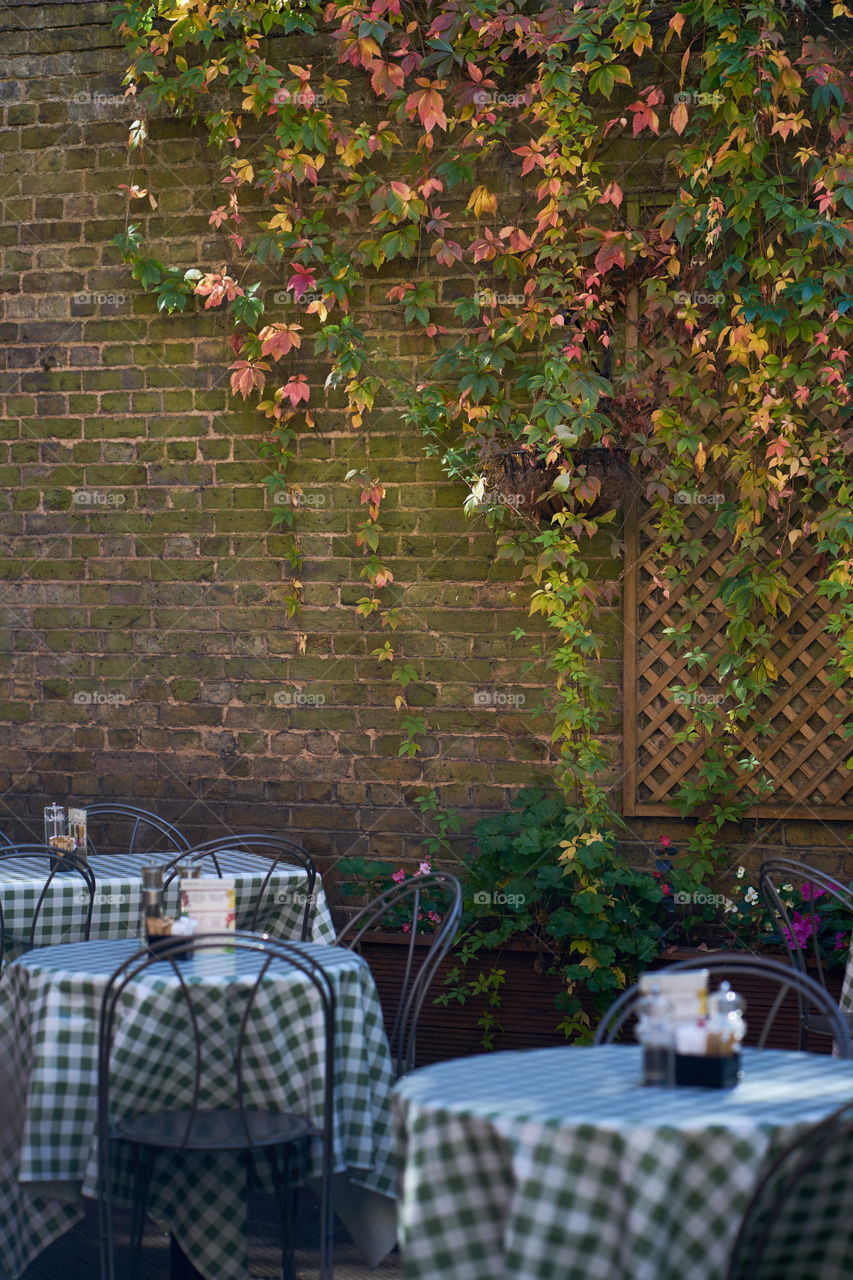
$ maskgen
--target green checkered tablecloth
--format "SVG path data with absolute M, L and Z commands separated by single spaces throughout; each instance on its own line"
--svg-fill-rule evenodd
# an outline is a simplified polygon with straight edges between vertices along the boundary
M 147 855 L 94 855 L 89 860 L 97 885 L 91 932 L 93 940 L 138 936 L 141 913 L 141 866 L 152 860 Z M 21 953 L 29 934 L 33 913 L 49 869 L 47 856 L 42 877 L 31 860 L 4 859 L 0 864 L 0 901 L 4 913 L 7 958 Z M 89 895 L 81 876 L 64 873 L 53 878 L 40 914 L 35 937 L 36 947 L 82 940 Z M 256 930 L 287 940 L 297 939 L 301 933 L 307 883 L 304 869 L 280 864 L 266 888 Z M 223 875 L 235 878 L 236 929 L 248 929 L 257 898 L 270 864 L 258 855 L 235 851 L 216 854 Z M 320 877 L 315 882 L 316 903 L 312 915 L 312 941 L 334 942 L 335 934 Z M 167 913 L 178 912 L 178 887 L 176 879 L 166 892 L 164 908 Z
M 421 1068 L 399 1082 L 394 1091 L 395 1146 L 402 1179 L 398 1202 L 398 1232 L 406 1280 L 722 1280 L 743 1212 L 769 1160 L 804 1128 L 853 1097 L 853 1063 L 822 1056 L 766 1050 L 744 1052 L 744 1079 L 732 1091 L 643 1088 L 639 1047 L 616 1045 L 499 1053 Z M 813 1276 L 791 1256 L 790 1280 Z M 853 1185 L 846 1205 L 853 1208 Z
M 47 947 L 31 952 L 9 965 L 0 984 L 0 1273 L 18 1277 L 33 1258 L 81 1217 L 79 1194 L 97 1195 L 96 1113 L 97 1039 L 101 996 L 109 974 L 137 949 L 134 941 L 105 941 Z M 356 1184 L 386 1197 L 394 1193 L 390 1109 L 393 1072 L 377 993 L 366 962 L 345 948 L 297 944 L 323 964 L 332 979 L 336 998 L 335 1167 Z M 210 1280 L 247 1280 L 245 1180 L 237 1157 L 183 1153 L 157 1162 L 149 1209 L 155 1220 L 172 1232 L 191 1261 Z M 317 994 L 304 975 L 295 972 L 266 981 L 251 1015 L 251 1037 L 244 1066 L 247 1106 L 305 1112 L 317 1123 L 322 1117 L 323 1021 Z M 129 989 L 116 1038 L 118 1073 L 113 1076 L 114 1114 L 186 1104 L 188 1042 L 185 1007 L 173 969 L 166 962 Z M 217 1106 L 234 1102 L 233 1054 L 214 1050 L 232 1042 L 240 1022 L 243 993 L 257 971 L 258 958 L 240 953 L 195 957 L 181 966 L 185 979 L 202 984 L 204 1037 L 213 1048 L 203 1081 L 203 1104 Z M 320 1174 L 319 1139 L 308 1154 L 307 1177 Z M 71 1203 L 55 1199 L 57 1183 L 65 1184 Z M 126 1184 L 124 1167 L 117 1170 L 118 1195 Z M 153 1090 L 150 1063 L 160 1063 Z

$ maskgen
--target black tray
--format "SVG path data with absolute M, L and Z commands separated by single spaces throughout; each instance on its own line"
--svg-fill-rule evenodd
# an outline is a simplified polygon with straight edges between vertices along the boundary
M 675 1082 L 677 1086 L 703 1087 L 724 1089 L 734 1087 L 742 1076 L 740 1054 L 723 1057 L 675 1054 Z

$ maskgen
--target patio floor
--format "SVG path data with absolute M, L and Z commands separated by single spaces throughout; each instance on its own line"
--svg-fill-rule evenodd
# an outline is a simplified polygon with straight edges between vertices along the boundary
M 23 1275 L 23 1280 L 93 1280 L 99 1269 L 97 1205 L 88 1201 L 86 1219 L 42 1253 Z M 271 1198 L 257 1197 L 252 1199 L 252 1221 L 250 1237 L 250 1280 L 281 1280 L 281 1266 L 278 1234 Z M 372 1271 L 360 1258 L 345 1229 L 338 1222 L 335 1238 L 335 1280 L 400 1280 L 401 1269 L 396 1251 Z M 318 1235 L 318 1202 L 303 1191 L 297 1221 L 297 1280 L 316 1280 L 319 1274 Z M 169 1238 L 150 1225 L 145 1238 L 143 1280 L 168 1280 Z M 118 1209 L 115 1216 L 116 1232 L 116 1269 L 118 1277 L 126 1273 L 126 1245 L 129 1216 Z

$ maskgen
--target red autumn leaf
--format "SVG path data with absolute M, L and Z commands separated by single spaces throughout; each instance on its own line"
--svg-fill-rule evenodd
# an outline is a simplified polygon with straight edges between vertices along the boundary
M 292 273 L 287 283 L 287 289 L 292 290 L 297 301 L 304 293 L 314 291 L 316 280 L 313 270 L 295 262 L 292 266 Z
M 436 125 L 443 130 L 447 130 L 447 119 L 443 109 L 443 99 L 437 90 L 428 87 L 409 95 L 406 102 L 406 113 L 412 115 L 416 110 L 426 132 L 430 134 Z
M 265 382 L 265 374 L 263 370 L 269 370 L 270 366 L 263 361 L 253 362 L 239 360 L 230 366 L 232 371 L 230 381 L 233 394 L 240 393 L 245 400 L 253 390 L 262 390 Z
M 307 403 L 310 397 L 310 387 L 305 375 L 301 374 L 291 378 L 282 388 L 283 397 L 289 400 L 294 409 L 303 400 Z
M 613 180 L 605 189 L 599 201 L 601 204 L 612 203 L 616 208 L 620 207 L 623 200 L 623 192 L 619 185 Z
M 402 88 L 405 77 L 401 66 L 378 59 L 370 65 L 371 74 L 371 83 L 375 94 L 390 98 L 396 89 Z
M 596 269 L 603 274 L 614 266 L 624 268 L 626 264 L 626 240 L 623 232 L 606 232 L 603 242 L 596 255 L 595 262 Z
M 301 347 L 300 325 L 273 324 L 264 327 L 258 334 L 261 345 L 261 352 L 263 356 L 271 356 L 276 360 L 289 353 L 291 349 Z

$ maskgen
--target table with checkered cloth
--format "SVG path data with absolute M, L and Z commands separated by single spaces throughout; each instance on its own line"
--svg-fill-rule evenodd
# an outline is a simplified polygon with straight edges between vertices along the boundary
M 38 1253 L 82 1217 L 81 1195 L 97 1195 L 97 1046 L 101 996 L 109 975 L 138 948 L 134 941 L 103 941 L 38 948 L 8 965 L 0 985 L 0 1274 L 18 1276 Z M 335 1170 L 348 1172 L 349 1182 L 385 1198 L 394 1194 L 390 1108 L 393 1072 L 378 994 L 365 961 L 347 949 L 300 942 L 297 947 L 317 959 L 331 976 L 335 997 Z M 152 1217 L 175 1236 L 187 1256 L 208 1280 L 245 1280 L 248 1273 L 245 1179 L 239 1156 L 188 1152 L 167 1155 L 156 1162 L 149 1208 Z M 316 1124 L 323 1117 L 323 1008 L 309 979 L 296 970 L 266 980 L 253 1009 L 243 1068 L 246 1106 L 308 1114 Z M 127 990 L 116 1035 L 110 1102 L 115 1115 L 187 1105 L 188 1017 L 173 966 L 164 961 Z M 232 1053 L 215 1051 L 237 1035 L 246 987 L 257 973 L 258 957 L 244 953 L 197 955 L 180 965 L 185 979 L 201 983 L 203 1041 L 211 1050 L 204 1068 L 202 1106 L 232 1105 L 236 1100 Z M 319 1176 L 321 1147 L 317 1138 L 307 1154 L 306 1177 Z M 116 1182 L 119 1198 L 129 1185 L 126 1166 L 119 1165 Z M 152 1061 L 158 1062 L 156 1088 L 151 1088 Z
M 138 936 L 141 916 L 141 867 L 152 860 L 151 855 L 92 855 L 88 861 L 98 883 L 90 933 L 93 939 Z M 7 958 L 21 953 L 29 936 L 33 913 L 49 869 L 47 856 L 42 877 L 32 859 L 15 863 L 14 857 L 0 861 L 0 902 L 4 913 Z M 38 919 L 34 945 L 43 946 L 82 939 L 89 894 L 82 878 L 69 872 L 54 876 Z M 280 863 L 266 888 L 256 930 L 287 940 L 297 940 L 301 934 L 307 882 L 304 868 Z M 249 929 L 258 893 L 269 869 L 269 862 L 261 856 L 239 851 L 216 853 L 223 875 L 235 878 L 236 929 Z M 316 902 L 312 914 L 311 938 L 318 942 L 334 942 L 335 932 L 319 875 L 315 883 Z M 176 878 L 164 894 L 164 914 L 178 913 L 178 882 Z M 212 863 L 203 873 L 215 875 Z
M 415 1071 L 396 1084 L 393 1103 L 396 1153 L 402 1176 L 398 1197 L 398 1230 L 405 1280 L 712 1280 L 724 1280 L 728 1257 L 747 1203 L 770 1159 L 801 1131 L 853 1097 L 853 1063 L 816 1055 L 767 1050 L 744 1051 L 744 1077 L 733 1090 L 642 1087 L 640 1047 L 616 1045 L 506 1052 L 443 1063 Z M 787 1276 L 794 1280 L 813 1273 L 797 1265 L 795 1240 Z

